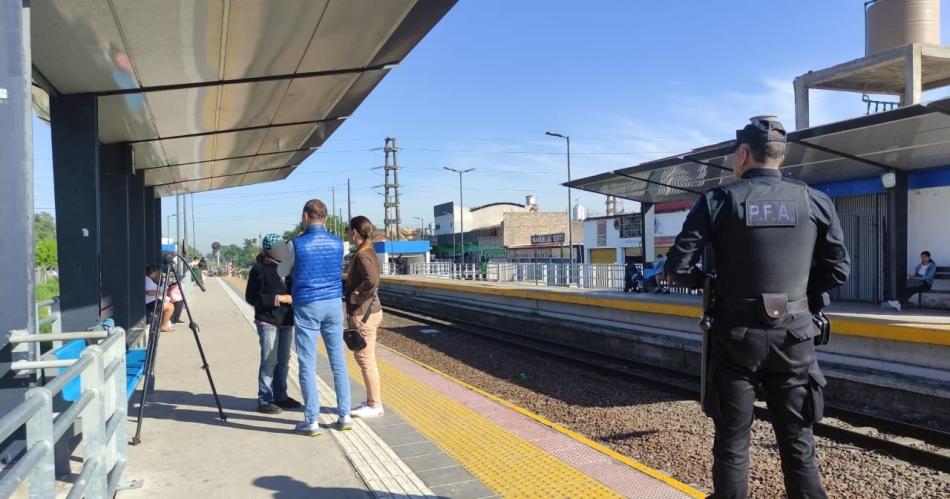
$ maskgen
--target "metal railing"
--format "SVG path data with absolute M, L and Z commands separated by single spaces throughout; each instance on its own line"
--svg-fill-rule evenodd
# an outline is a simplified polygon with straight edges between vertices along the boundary
M 532 284 L 542 286 L 573 286 L 588 289 L 603 289 L 623 291 L 625 287 L 625 265 L 607 264 L 530 263 L 497 263 L 493 262 L 485 264 L 473 263 L 460 264 L 449 262 L 429 262 L 409 265 L 409 275 L 416 276 L 481 281 Z
M 36 303 L 34 316 L 37 320 L 35 326 L 35 334 L 41 334 L 43 326 L 50 325 L 50 334 L 57 334 L 62 332 L 62 324 L 59 299 L 57 295 L 56 297 Z M 29 356 L 29 360 L 38 360 L 42 358 L 41 341 L 28 342 Z M 42 310 L 48 309 L 48 315 L 42 319 L 39 319 Z M 61 342 L 53 342 L 53 348 L 61 347 Z M 47 336 L 42 341 L 50 341 Z
M 51 324 L 52 333 L 57 333 L 61 332 L 61 317 L 59 297 L 57 296 L 50 299 L 36 303 L 35 310 L 35 317 L 39 318 L 41 310 L 49 308 L 49 313 L 45 318 L 37 320 L 36 328 L 38 334 L 43 325 Z
M 537 262 L 530 263 L 514 262 L 491 262 L 486 265 L 475 263 L 462 264 L 443 262 L 418 263 L 409 265 L 408 274 L 412 276 L 479 281 L 529 284 L 541 286 L 557 286 L 620 291 L 625 291 L 633 286 L 633 282 L 627 280 L 627 264 L 577 264 Z M 699 294 L 699 290 L 691 290 L 682 286 L 677 286 L 661 278 L 645 291 L 678 294 Z M 643 264 L 634 264 L 633 274 L 643 275 Z M 395 275 L 388 267 L 384 266 L 383 273 L 387 275 Z M 640 288 L 644 287 L 641 281 Z
M 13 371 L 39 370 L 66 367 L 67 369 L 44 386 L 33 388 L 26 392 L 24 400 L 0 419 L 0 441 L 4 440 L 25 426 L 26 450 L 7 469 L 0 481 L 0 498 L 9 497 L 27 481 L 30 497 L 56 497 L 55 444 L 77 420 L 81 419 L 83 456 L 82 467 L 66 498 L 112 498 L 127 463 L 127 410 L 125 344 L 125 330 L 117 327 L 107 331 L 92 331 L 77 333 L 30 334 L 24 331 L 16 332 L 8 338 L 11 343 L 33 343 L 41 341 L 102 340 L 99 344 L 86 347 L 78 359 L 16 361 L 10 365 Z M 77 377 L 81 385 L 80 395 L 63 411 L 54 416 L 52 399 Z

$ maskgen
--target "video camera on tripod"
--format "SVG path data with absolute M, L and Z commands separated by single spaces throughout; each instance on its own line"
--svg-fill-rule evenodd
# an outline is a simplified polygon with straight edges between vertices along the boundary
M 180 261 L 191 273 L 194 281 L 202 291 L 206 293 L 206 288 L 202 280 L 195 274 L 196 270 L 190 267 L 184 256 L 176 252 L 168 251 L 162 253 L 162 263 L 158 281 L 157 304 L 153 310 L 148 329 L 148 334 L 145 373 L 145 383 L 142 389 L 138 412 L 138 418 L 136 432 L 131 443 L 135 445 L 141 442 L 140 438 L 146 399 L 149 389 L 150 380 L 153 379 L 161 329 L 162 312 L 165 302 L 168 298 L 168 290 L 172 277 L 177 284 L 181 282 L 180 272 L 176 267 L 176 261 Z M 202 362 L 202 368 L 205 372 L 222 422 L 227 419 L 223 411 L 210 371 L 210 367 L 208 363 L 198 334 L 200 325 L 194 320 L 184 289 L 179 285 L 183 304 L 188 317 L 188 326 L 191 330 Z

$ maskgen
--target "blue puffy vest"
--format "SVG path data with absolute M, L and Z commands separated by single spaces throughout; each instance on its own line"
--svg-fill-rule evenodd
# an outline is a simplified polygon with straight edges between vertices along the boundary
M 320 300 L 341 299 L 343 295 L 342 284 L 343 243 L 341 239 L 327 232 L 323 225 L 311 225 L 303 234 L 293 239 L 294 251 L 294 263 L 292 275 L 292 295 L 295 306 Z

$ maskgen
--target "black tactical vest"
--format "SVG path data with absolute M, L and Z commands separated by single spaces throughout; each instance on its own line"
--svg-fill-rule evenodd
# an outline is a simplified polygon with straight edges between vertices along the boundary
M 791 302 L 805 297 L 814 248 L 817 236 L 817 224 L 812 216 L 807 186 L 796 181 L 784 180 L 778 176 L 757 176 L 722 187 L 727 193 L 725 203 L 731 203 L 729 214 L 713 234 L 712 243 L 721 297 L 757 299 L 764 293 L 785 293 Z

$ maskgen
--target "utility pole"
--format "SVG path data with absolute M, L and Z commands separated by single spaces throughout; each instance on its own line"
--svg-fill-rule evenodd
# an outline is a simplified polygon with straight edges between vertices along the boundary
M 352 216 L 351 193 L 351 187 L 350 180 L 348 177 L 347 182 L 347 221 L 352 220 Z
M 182 200 L 183 214 L 184 218 L 183 223 L 183 239 L 182 246 L 183 250 L 182 253 L 192 258 L 192 255 L 188 255 L 187 247 L 187 243 L 189 239 L 188 216 L 188 202 L 187 204 L 188 197 L 185 193 L 181 195 Z
M 183 248 L 180 247 L 181 241 L 181 222 L 182 218 L 181 211 L 181 195 L 176 194 L 175 198 L 176 204 L 176 213 L 175 211 L 176 218 L 175 247 L 178 252 L 182 252 Z
M 384 169 L 385 173 L 384 193 L 384 206 L 385 210 L 384 225 L 384 230 L 386 234 L 391 234 L 392 240 L 399 240 L 400 218 L 399 191 L 397 155 L 398 148 L 396 146 L 395 138 L 386 136 L 384 149 L 385 155 Z M 392 165 L 390 165 L 390 155 L 392 155 Z M 390 182 L 390 172 L 392 172 L 392 182 Z
M 336 216 L 335 193 L 335 186 L 331 186 L 331 193 L 332 201 L 331 212 L 331 216 L 329 220 L 331 223 L 330 232 L 336 235 L 337 231 L 337 223 L 332 218 Z
M 191 210 L 192 232 L 191 230 L 192 237 L 193 249 L 197 250 L 196 235 L 195 218 L 194 197 L 193 193 L 190 195 L 191 199 Z M 201 256 L 199 251 L 199 253 L 199 259 Z
M 606 216 L 612 216 L 617 214 L 617 201 L 616 197 L 607 195 L 606 200 Z

